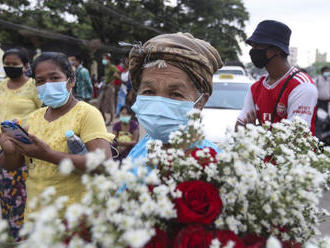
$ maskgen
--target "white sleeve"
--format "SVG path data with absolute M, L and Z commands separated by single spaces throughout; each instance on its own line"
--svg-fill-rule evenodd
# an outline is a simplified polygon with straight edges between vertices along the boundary
M 254 103 L 251 90 L 251 87 L 250 87 L 245 98 L 244 104 L 242 109 L 238 117 L 237 121 L 243 124 L 244 124 L 244 120 L 247 118 L 247 114 L 252 111 L 256 114 L 255 104 Z
M 129 71 L 121 73 L 121 80 L 125 82 L 127 82 L 129 78 Z
M 311 126 L 312 116 L 313 118 L 314 109 L 317 103 L 318 93 L 316 86 L 311 83 L 302 83 L 292 90 L 288 98 L 288 119 L 291 120 L 296 116 L 298 116 L 306 121 L 309 127 Z

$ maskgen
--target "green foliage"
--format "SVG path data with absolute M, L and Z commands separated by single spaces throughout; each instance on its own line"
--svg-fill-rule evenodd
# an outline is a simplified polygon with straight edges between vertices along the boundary
M 321 74 L 321 68 L 326 66 L 330 67 L 330 62 L 315 62 L 312 66 L 312 70 L 311 75 L 314 76 Z
M 178 0 L 176 6 L 170 5 L 170 0 L 77 0 L 73 1 L 53 0 L 40 0 L 36 1 L 20 0 L 2 0 L 0 7 L 0 19 L 19 24 L 72 36 L 80 39 L 89 40 L 95 39 L 106 45 L 114 45 L 121 40 L 129 42 L 144 41 L 160 33 L 191 32 L 194 36 L 208 41 L 217 48 L 223 58 L 229 60 L 235 60 L 240 52 L 238 41 L 247 38 L 244 32 L 245 22 L 249 17 L 247 12 L 241 0 Z M 46 42 L 45 38 L 36 37 L 32 34 L 27 35 L 25 30 L 18 31 L 5 29 L 0 38 L 0 42 L 19 45 L 37 46 Z
M 177 2 L 181 9 L 180 13 L 186 10 L 180 23 L 184 23 L 183 28 L 184 30 L 192 33 L 196 36 L 200 38 L 208 41 L 217 48 L 220 53 L 225 60 L 237 60 L 237 53 L 240 53 L 240 49 L 238 44 L 238 40 L 243 40 L 247 38 L 243 30 L 245 26 L 245 21 L 248 20 L 249 16 L 241 0 L 182 0 Z

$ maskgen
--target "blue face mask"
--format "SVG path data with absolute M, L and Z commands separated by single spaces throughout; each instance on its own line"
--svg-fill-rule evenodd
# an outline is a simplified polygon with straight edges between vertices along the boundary
M 37 86 L 37 89 L 40 100 L 46 105 L 52 108 L 58 108 L 62 106 L 68 101 L 70 94 L 67 89 L 66 87 L 67 81 L 62 81 L 64 82 L 48 82 L 40 86 Z
M 131 116 L 120 116 L 120 121 L 127 124 L 128 123 L 130 122 Z
M 103 58 L 102 63 L 103 65 L 107 65 L 108 63 L 108 61 L 104 59 Z
M 323 76 L 326 78 L 329 78 L 330 76 L 330 72 L 323 72 Z
M 168 143 L 170 133 L 177 130 L 180 125 L 185 125 L 187 122 L 187 113 L 192 110 L 196 102 L 197 102 L 201 99 L 202 95 L 198 99 L 195 103 L 191 101 L 180 101 L 162 97 L 158 96 L 148 96 L 138 95 L 135 103 L 132 107 L 132 109 L 136 114 L 136 116 L 139 122 L 144 128 L 149 135 L 154 139 L 159 139 L 164 143 Z

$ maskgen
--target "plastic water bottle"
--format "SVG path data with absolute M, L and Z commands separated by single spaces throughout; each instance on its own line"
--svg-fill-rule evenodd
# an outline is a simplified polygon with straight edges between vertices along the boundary
M 86 154 L 88 151 L 85 144 L 84 143 L 78 136 L 76 136 L 72 130 L 68 130 L 65 134 L 67 140 L 67 144 L 69 152 L 69 153 L 74 154 Z

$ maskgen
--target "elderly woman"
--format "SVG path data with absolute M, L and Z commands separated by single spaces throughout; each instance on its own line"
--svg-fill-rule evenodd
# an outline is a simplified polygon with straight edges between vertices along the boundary
M 149 40 L 141 47 L 136 46 L 131 50 L 129 58 L 129 71 L 133 87 L 137 92 L 137 98 L 135 103 L 132 107 L 140 124 L 143 126 L 147 133 L 145 137 L 133 148 L 128 156 L 133 159 L 146 156 L 147 152 L 146 143 L 152 139 L 160 139 L 164 144 L 168 143 L 170 133 L 178 129 L 179 125 L 187 123 L 186 113 L 195 108 L 202 109 L 212 92 L 212 77 L 215 71 L 222 66 L 222 62 L 217 50 L 208 43 L 202 40 L 194 38 L 191 34 L 185 33 L 177 33 L 175 34 L 165 34 L 157 36 Z M 216 149 L 218 148 L 211 142 L 204 140 L 201 147 L 207 146 Z

